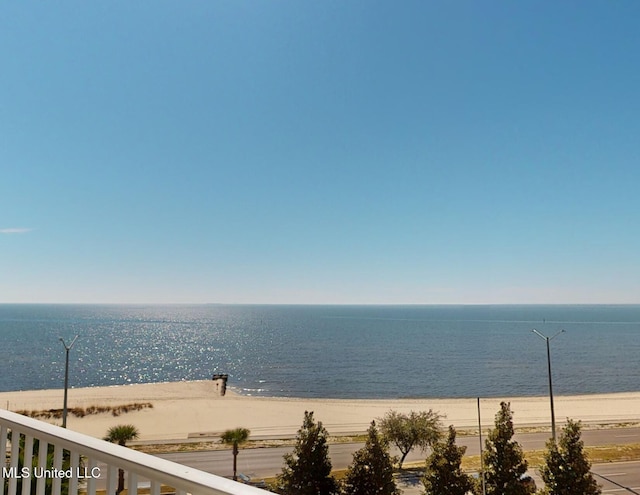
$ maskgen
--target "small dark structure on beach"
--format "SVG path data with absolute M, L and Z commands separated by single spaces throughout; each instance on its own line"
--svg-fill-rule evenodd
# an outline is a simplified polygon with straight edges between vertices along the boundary
M 220 396 L 224 396 L 226 392 L 226 388 L 228 376 L 228 374 L 221 374 L 217 373 L 213 375 L 212 380 L 215 382 L 216 390 Z

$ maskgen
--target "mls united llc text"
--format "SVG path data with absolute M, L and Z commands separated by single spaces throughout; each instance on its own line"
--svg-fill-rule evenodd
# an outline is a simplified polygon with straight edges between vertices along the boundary
M 23 467 L 2 467 L 2 474 L 5 479 L 12 478 L 23 479 L 30 478 L 41 479 L 39 478 L 54 479 L 87 479 L 100 477 L 100 468 L 94 467 L 90 469 L 85 467 L 80 467 L 64 469 L 33 467 L 35 468 Z

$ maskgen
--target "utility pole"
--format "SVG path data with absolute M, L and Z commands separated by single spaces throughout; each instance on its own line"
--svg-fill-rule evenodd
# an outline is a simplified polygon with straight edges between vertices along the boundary
M 66 352 L 65 371 L 64 394 L 63 417 L 62 427 L 66 429 L 67 415 L 67 410 L 68 386 L 69 364 L 69 352 L 78 338 L 78 335 L 76 335 L 72 342 L 67 346 L 62 338 L 58 339 L 62 342 Z
M 478 417 L 479 433 L 480 455 L 480 473 L 482 484 L 482 494 L 484 495 L 486 494 L 485 481 L 484 467 L 483 454 L 482 431 L 480 409 L 480 397 L 478 397 L 477 400 Z
M 549 342 L 561 333 L 565 332 L 565 329 L 561 330 L 551 337 L 547 337 L 535 329 L 531 331 L 546 341 L 547 356 L 548 372 L 549 388 L 550 402 L 551 416 L 552 432 L 552 438 L 555 445 L 556 441 L 556 432 L 555 419 L 554 404 L 553 395 L 552 378 L 551 367 L 550 350 L 550 346 Z

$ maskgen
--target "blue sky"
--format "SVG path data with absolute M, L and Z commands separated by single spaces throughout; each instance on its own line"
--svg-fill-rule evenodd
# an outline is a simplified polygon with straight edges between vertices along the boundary
M 457 1 L 228 1 L 7 2 L 0 9 L 0 302 L 356 303 L 459 304 L 514 303 L 640 303 L 640 117 L 640 3 L 636 1 Z

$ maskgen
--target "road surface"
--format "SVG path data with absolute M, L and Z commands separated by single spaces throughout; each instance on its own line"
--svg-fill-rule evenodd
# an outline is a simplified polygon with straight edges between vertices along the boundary
M 603 488 L 603 494 L 624 494 L 640 495 L 640 461 L 629 461 L 604 464 L 593 464 L 592 469 L 597 481 Z M 291 452 L 292 447 L 279 447 L 277 448 L 263 448 L 241 449 L 238 458 L 238 471 L 257 480 L 275 475 L 281 471 L 284 453 Z M 224 477 L 232 477 L 232 452 L 226 449 L 222 450 L 160 454 L 157 456 Z M 615 429 L 584 431 L 582 437 L 586 446 L 616 445 L 640 443 L 640 428 L 619 428 Z M 329 445 L 329 454 L 334 468 L 338 469 L 345 468 L 351 463 L 353 452 L 362 447 L 363 443 L 346 443 Z M 515 439 L 521 444 L 524 450 L 536 450 L 543 449 L 548 438 L 548 433 L 529 433 L 516 435 Z M 407 472 L 401 475 L 399 485 L 405 495 L 419 495 L 423 490 L 419 473 Z M 477 436 L 457 437 L 457 444 L 467 446 L 468 455 L 477 455 L 479 451 L 479 440 Z M 405 462 L 424 461 L 426 456 L 418 450 L 410 453 Z M 98 486 L 104 488 L 106 480 L 106 466 L 100 466 L 102 470 Z M 534 478 L 538 487 L 543 485 L 538 473 L 532 470 L 529 474 Z M 395 456 L 399 452 L 391 450 Z
M 628 462 L 620 462 L 604 464 L 594 464 L 592 467 L 592 472 L 595 476 L 596 480 L 601 487 L 603 495 L 640 495 L 640 461 L 632 461 Z M 423 493 L 424 489 L 418 475 L 403 476 L 398 486 L 402 489 L 404 495 L 418 495 Z M 544 486 L 538 473 L 532 471 L 527 474 L 532 476 L 536 483 L 537 488 Z
M 292 451 L 292 447 L 241 449 L 238 458 L 238 470 L 252 477 L 260 478 L 273 476 L 281 471 L 284 454 Z M 186 452 L 157 455 L 160 457 L 205 471 L 225 476 L 232 476 L 232 455 L 230 450 Z M 622 428 L 616 429 L 583 431 L 582 438 L 586 446 L 597 446 L 615 444 L 627 444 L 640 443 L 640 428 Z M 351 462 L 353 452 L 362 447 L 361 443 L 331 444 L 328 450 L 334 469 L 346 468 Z M 545 448 L 545 444 L 549 437 L 549 433 L 528 433 L 517 434 L 514 438 L 520 443 L 524 450 L 541 450 Z M 457 437 L 457 444 L 467 446 L 467 455 L 478 455 L 480 448 L 478 436 Z M 426 455 L 418 450 L 413 450 L 404 462 L 424 461 Z M 398 455 L 398 451 L 392 450 L 393 455 Z

